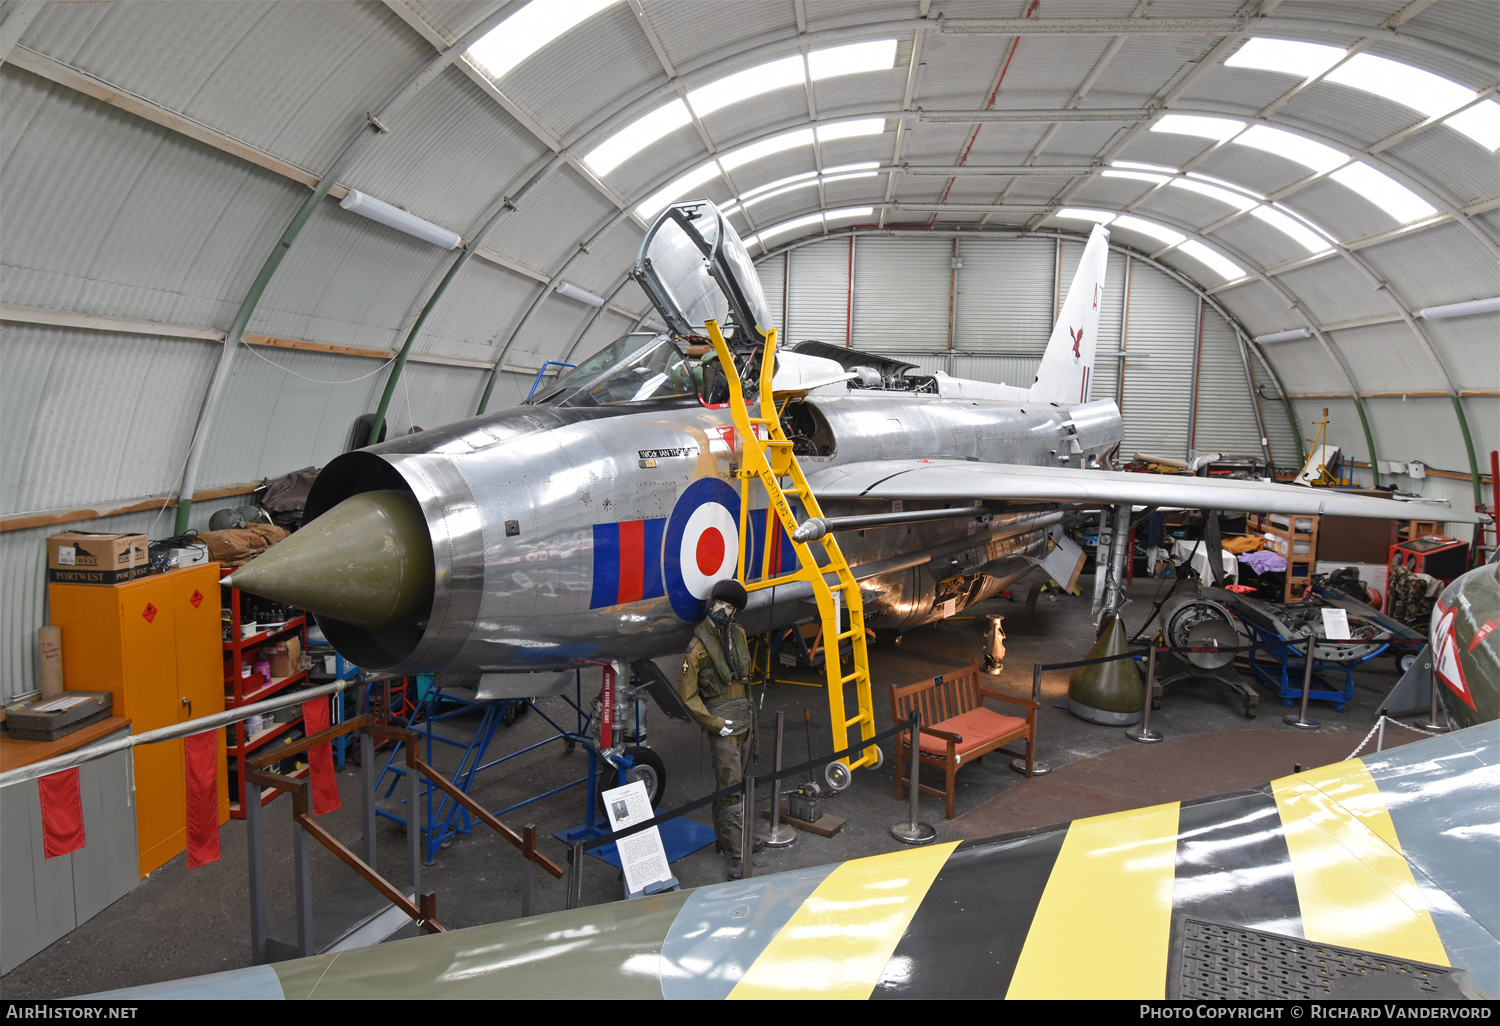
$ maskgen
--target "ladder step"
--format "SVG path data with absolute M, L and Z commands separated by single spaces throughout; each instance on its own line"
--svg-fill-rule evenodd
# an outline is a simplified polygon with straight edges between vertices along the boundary
M 852 628 L 850 630 L 837 635 L 837 640 L 841 641 L 843 640 L 852 638 L 858 634 L 862 633 L 862 632 Z
M 857 667 L 856 670 L 848 675 L 841 677 L 840 682 L 842 685 L 858 679 L 861 675 L 860 671 Z
M 870 718 L 868 713 L 863 712 L 845 722 L 845 728 L 847 728 L 865 722 Z

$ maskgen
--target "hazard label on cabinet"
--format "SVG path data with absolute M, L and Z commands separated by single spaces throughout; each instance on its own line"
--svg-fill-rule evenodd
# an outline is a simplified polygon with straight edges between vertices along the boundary
M 148 602 L 141 614 L 144 619 L 149 623 L 153 622 L 158 612 L 157 608 L 152 604 Z
M 195 589 L 189 599 L 190 604 L 196 609 L 200 606 L 203 600 L 203 596 L 200 591 Z

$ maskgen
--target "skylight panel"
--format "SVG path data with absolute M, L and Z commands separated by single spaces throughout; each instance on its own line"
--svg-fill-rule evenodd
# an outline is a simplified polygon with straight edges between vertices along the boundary
M 688 92 L 687 98 L 693 110 L 701 117 L 740 101 L 777 89 L 804 85 L 805 75 L 802 55 L 797 54 L 792 56 L 735 73 Z
M 1177 251 L 1194 259 L 1212 270 L 1226 280 L 1242 277 L 1246 274 L 1244 269 L 1215 250 L 1196 240 L 1188 240 L 1180 245 Z
M 542 47 L 612 4 L 616 0 L 534 0 L 475 42 L 465 54 L 493 78 L 498 80 Z
M 825 174 L 820 181 L 826 184 L 836 182 L 876 177 L 876 172 L 872 171 L 863 171 L 831 176 Z
M 722 155 L 720 159 L 726 170 L 732 170 L 761 158 L 801 146 L 810 146 L 813 142 L 813 129 L 798 129 L 751 144 Z
M 825 215 L 825 221 L 840 220 L 870 216 L 873 212 L 873 207 L 867 206 L 863 207 L 844 208 L 836 210 L 827 211 Z
M 822 211 L 796 218 L 768 228 L 762 229 L 758 236 L 759 240 L 763 240 L 816 223 L 820 224 L 823 219 Z
M 1170 114 L 1160 118 L 1151 125 L 1151 131 L 1202 137 L 1217 141 L 1222 141 L 1233 137 L 1245 127 L 1245 122 L 1231 119 L 1185 115 Z
M 808 55 L 808 71 L 813 82 L 839 76 L 871 71 L 892 69 L 895 63 L 897 40 L 890 39 L 852 44 L 812 51 Z
M 1248 195 L 1258 200 L 1264 200 L 1265 196 L 1239 184 L 1190 171 L 1186 173 L 1188 177 L 1212 184 L 1222 186 Z
M 679 98 L 645 115 L 607 139 L 583 158 L 592 171 L 601 176 L 605 175 L 641 150 L 673 131 L 691 122 L 691 115 L 685 103 Z
M 814 178 L 818 175 L 817 171 L 813 170 L 784 178 L 741 192 L 742 199 L 747 200 L 755 196 L 791 183 Z
M 1168 245 L 1176 245 L 1183 242 L 1186 236 L 1181 233 L 1167 227 L 1129 215 L 1121 215 L 1113 221 L 1113 226 L 1135 231 L 1155 239 Z
M 1256 125 L 1234 139 L 1235 144 L 1247 145 L 1301 164 L 1319 173 L 1324 173 L 1348 161 L 1349 156 L 1333 148 L 1293 133 L 1263 125 Z
M 877 169 L 881 166 L 879 161 L 867 161 L 827 168 L 823 172 L 824 176 L 850 172 Z
M 745 207 L 749 207 L 759 202 L 803 188 L 818 185 L 818 180 L 814 177 L 809 177 L 804 180 L 791 183 L 782 187 L 760 192 L 753 196 L 745 196 L 742 201 Z
M 1332 179 L 1347 187 L 1386 212 L 1400 223 L 1404 224 L 1437 214 L 1437 210 L 1409 189 L 1377 170 L 1361 162 L 1355 162 L 1329 175 Z
M 1184 189 L 1213 199 L 1235 208 L 1242 212 L 1256 206 L 1256 201 L 1241 194 L 1196 180 L 1184 178 L 1171 179 L 1171 187 Z
M 1138 162 L 1116 160 L 1111 162 L 1111 166 L 1115 168 L 1149 171 L 1171 174 L 1179 173 L 1177 168 Z
M 719 175 L 719 169 L 717 163 L 711 160 L 681 176 L 642 202 L 636 209 L 636 213 L 644 219 L 653 217 L 668 205 L 681 197 L 691 190 Z
M 1257 206 L 1250 212 L 1253 216 L 1279 231 L 1300 245 L 1310 253 L 1322 253 L 1330 248 L 1328 241 L 1308 227 L 1279 210 L 1266 206 Z
M 879 134 L 884 131 L 884 118 L 872 118 L 821 125 L 817 127 L 817 136 L 820 143 L 825 143 L 839 139 Z
M 1347 52 L 1345 48 L 1291 40 L 1258 37 L 1250 39 L 1239 51 L 1223 62 L 1228 67 L 1238 67 L 1282 73 L 1304 79 L 1316 77 L 1341 60 Z
M 1493 152 L 1500 149 L 1500 104 L 1493 100 L 1486 100 L 1445 120 L 1443 123 L 1465 135 L 1478 144 Z
M 1087 208 L 1075 208 L 1065 207 L 1058 210 L 1053 216 L 1060 219 L 1090 221 L 1102 224 L 1107 224 L 1114 220 L 1117 216 L 1114 212 Z
M 1325 80 L 1368 92 L 1419 111 L 1429 117 L 1440 115 L 1473 100 L 1477 94 L 1453 81 L 1404 63 L 1368 54 L 1360 53 L 1330 73 Z
M 1124 170 L 1108 169 L 1101 173 L 1103 177 L 1130 179 L 1144 181 L 1156 184 L 1162 184 L 1172 179 L 1164 175 L 1146 172 Z

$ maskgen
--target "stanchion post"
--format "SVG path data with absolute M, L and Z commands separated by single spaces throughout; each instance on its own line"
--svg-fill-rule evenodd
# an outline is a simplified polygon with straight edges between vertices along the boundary
M 568 871 L 565 906 L 569 909 L 579 908 L 581 902 L 581 885 L 582 865 L 584 856 L 582 841 L 575 841 L 570 848 L 568 855 Z
M 766 845 L 773 848 L 788 847 L 796 841 L 797 832 L 794 827 L 782 824 L 779 818 L 780 772 L 783 767 L 784 729 L 785 713 L 778 711 L 776 715 L 777 719 L 774 772 L 771 792 L 770 828 L 765 840 Z
M 909 752 L 910 756 L 908 777 L 909 793 L 909 815 L 907 821 L 894 824 L 890 827 L 890 835 L 900 842 L 911 845 L 925 845 L 936 839 L 936 829 L 930 825 L 919 821 L 920 771 L 920 750 L 919 745 L 920 713 L 913 709 L 909 735 Z
M 526 824 L 523 829 L 523 838 L 524 850 L 527 855 L 524 868 L 522 899 L 522 917 L 531 917 L 534 913 L 534 896 L 536 863 L 528 856 L 535 848 L 536 836 L 536 824 Z
M 755 801 L 755 777 L 747 774 L 743 779 L 744 790 L 741 800 L 742 819 L 741 830 L 741 867 L 742 879 L 749 879 L 752 874 L 753 861 L 752 856 L 754 843 L 753 824 Z
M 1289 714 L 1284 717 L 1284 722 L 1292 726 L 1303 729 L 1317 729 L 1320 725 L 1319 721 L 1307 719 L 1307 713 L 1311 686 L 1314 673 L 1316 636 L 1309 636 L 1306 640 L 1306 654 L 1301 701 L 1300 714 L 1295 716 Z
M 1448 733 L 1448 727 L 1439 718 L 1439 704 L 1438 683 L 1436 675 L 1431 666 L 1429 665 L 1427 674 L 1430 684 L 1430 709 L 1428 721 L 1418 725 L 1421 729 L 1437 733 Z M 1434 660 L 1429 648 L 1429 664 Z
M 1051 766 L 1036 759 L 1035 738 L 1027 740 L 1027 753 L 1030 760 L 1029 777 L 1043 776 L 1051 772 Z M 1033 663 L 1032 701 L 1040 706 L 1041 698 L 1042 664 Z M 1010 763 L 1011 770 L 1028 776 L 1028 758 L 1013 758 Z
M 307 830 L 298 825 L 294 825 L 294 862 L 298 952 L 300 957 L 308 957 L 314 954 L 313 893 L 311 874 L 311 838 Z
M 408 747 L 406 772 L 408 785 L 407 838 L 410 886 L 414 895 L 420 894 L 420 868 L 422 860 L 421 846 L 422 824 L 421 795 L 422 789 L 420 775 L 415 765 L 415 753 L 412 747 L 416 744 L 414 734 L 405 742 Z
M 1139 730 L 1126 730 L 1126 736 L 1135 741 L 1142 743 L 1158 743 L 1164 739 L 1160 732 L 1152 729 L 1150 725 L 1154 694 L 1157 654 L 1157 642 L 1153 641 L 1148 650 L 1147 661 L 1147 678 L 1145 686 L 1145 703 L 1142 722 Z
M 251 919 L 250 928 L 253 965 L 266 964 L 267 917 L 266 912 L 263 833 L 263 812 L 260 799 L 260 785 L 245 780 L 244 808 L 247 830 L 250 912 Z

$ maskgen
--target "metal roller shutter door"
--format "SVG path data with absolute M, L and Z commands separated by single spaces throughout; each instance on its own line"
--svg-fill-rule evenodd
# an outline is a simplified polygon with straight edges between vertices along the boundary
M 833 344 L 844 344 L 847 339 L 847 310 L 849 279 L 849 240 L 841 239 L 818 243 L 790 251 L 789 273 L 791 277 L 785 326 L 788 341 L 819 340 Z
M 1053 300 L 1056 244 L 1048 239 L 966 240 L 959 241 L 958 254 L 964 265 L 958 272 L 955 311 L 954 347 L 961 352 L 1030 354 L 1039 360 L 1054 322 Z M 1010 383 L 1031 385 L 1030 381 Z
M 1192 448 L 1197 451 L 1256 456 L 1261 455 L 1261 437 L 1236 335 L 1232 327 L 1212 308 L 1205 308 L 1202 320 L 1202 335 L 1199 354 L 1197 399 Z
M 1181 458 L 1187 456 L 1190 403 L 1199 298 L 1162 272 L 1136 261 L 1131 273 L 1130 312 L 1125 355 L 1122 413 L 1124 422 L 1123 458 L 1128 458 L 1137 451 Z
M 773 325 L 781 329 L 784 335 L 786 326 L 784 304 L 785 271 L 790 254 L 783 254 L 759 263 L 756 267 L 764 294 L 773 319 Z
M 947 349 L 951 243 L 947 239 L 859 238 L 854 247 L 853 348 L 877 352 L 909 352 L 929 354 Z

